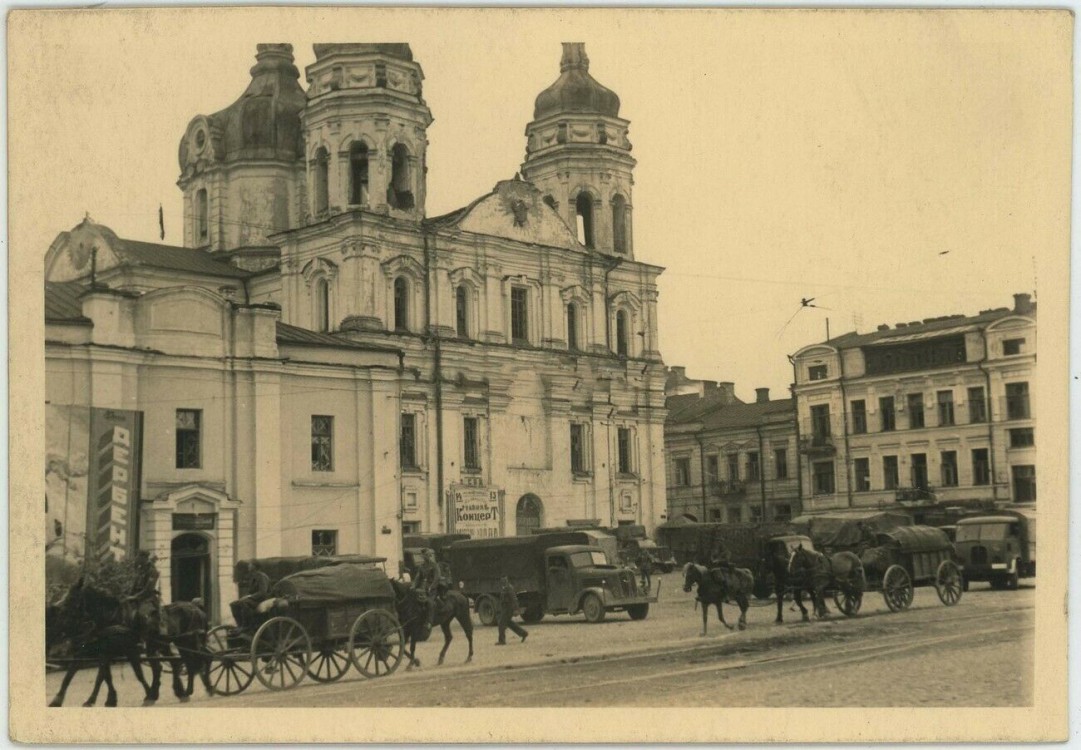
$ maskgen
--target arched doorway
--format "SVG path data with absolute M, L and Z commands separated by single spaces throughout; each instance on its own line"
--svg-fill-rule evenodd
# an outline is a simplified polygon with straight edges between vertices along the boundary
M 173 538 L 171 545 L 171 576 L 172 592 L 171 602 L 190 601 L 197 597 L 202 598 L 208 610 L 208 615 L 213 616 L 213 610 L 216 600 L 212 593 L 211 558 L 208 539 L 200 534 L 192 533 L 185 533 Z
M 529 492 L 518 500 L 516 511 L 516 534 L 520 536 L 526 536 L 531 534 L 533 529 L 541 528 L 543 519 L 543 505 L 539 497 Z

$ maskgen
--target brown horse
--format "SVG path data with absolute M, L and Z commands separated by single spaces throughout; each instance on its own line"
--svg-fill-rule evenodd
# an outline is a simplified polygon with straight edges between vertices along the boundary
M 819 618 L 825 618 L 829 613 L 825 600 L 825 592 L 827 588 L 841 591 L 854 596 L 862 593 L 865 587 L 865 576 L 864 569 L 859 557 L 852 552 L 844 551 L 828 556 L 812 550 L 805 549 L 801 544 L 792 553 L 788 566 L 789 573 L 800 576 L 811 594 L 816 613 Z
M 720 620 L 724 626 L 730 630 L 734 629 L 724 618 L 722 602 L 735 603 L 741 608 L 737 627 L 743 631 L 746 627 L 746 617 L 749 606 L 749 598 L 754 588 L 754 578 L 749 570 L 731 567 L 719 567 L 711 570 L 703 566 L 688 562 L 684 570 L 685 581 L 683 591 L 690 592 L 693 586 L 697 586 L 696 598 L 702 605 L 702 637 L 707 634 L 708 611 L 710 605 L 715 606 Z
M 439 656 L 438 665 L 442 665 L 452 639 L 451 622 L 457 620 L 468 641 L 468 653 L 465 663 L 471 662 L 474 654 L 473 641 L 473 625 L 468 598 L 456 591 L 446 591 L 441 605 L 438 600 L 406 584 L 392 579 L 392 584 L 395 591 L 397 616 L 409 645 L 407 671 L 415 666 L 420 668 L 420 661 L 415 658 L 415 648 L 417 641 L 426 641 L 433 626 L 439 625 L 444 635 L 444 644 Z

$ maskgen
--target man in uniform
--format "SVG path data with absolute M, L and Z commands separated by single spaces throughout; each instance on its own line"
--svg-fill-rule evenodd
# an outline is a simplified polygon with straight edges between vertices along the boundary
M 423 593 L 427 596 L 432 597 L 441 605 L 442 601 L 442 595 L 445 591 L 443 584 L 441 571 L 435 559 L 434 551 L 426 550 L 423 554 L 422 562 L 418 565 L 416 579 L 413 584 L 414 589 Z
M 148 631 L 166 635 L 165 623 L 162 611 L 160 594 L 158 590 L 159 574 L 148 550 L 139 550 L 135 559 L 135 575 L 127 601 L 134 605 L 134 612 L 136 617 Z
M 231 603 L 230 607 L 238 627 L 243 627 L 251 622 L 259 604 L 269 598 L 270 580 L 267 574 L 253 566 L 250 571 L 247 581 L 246 589 L 248 593 L 237 601 Z
M 639 571 L 644 591 L 648 593 L 651 587 L 652 560 L 647 550 L 641 549 L 637 557 L 636 562 Z
M 498 640 L 496 645 L 506 645 L 505 635 L 508 628 L 520 637 L 523 643 L 527 637 L 529 633 L 512 620 L 519 607 L 516 593 L 510 583 L 508 578 L 504 576 L 501 580 L 501 587 L 499 603 L 498 624 Z

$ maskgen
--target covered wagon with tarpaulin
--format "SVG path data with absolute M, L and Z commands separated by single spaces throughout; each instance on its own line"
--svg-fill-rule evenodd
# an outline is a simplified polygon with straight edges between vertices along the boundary
M 875 545 L 864 550 L 860 556 L 867 580 L 866 591 L 881 591 L 886 604 L 892 612 L 907 609 L 913 601 L 915 587 L 933 586 L 941 602 L 947 606 L 955 605 L 962 598 L 963 586 L 962 571 L 956 560 L 956 552 L 946 533 L 938 528 L 923 526 L 902 526 L 875 534 Z M 849 597 L 840 592 L 834 596 L 838 607 L 847 613 L 851 608 L 858 611 L 863 595 Z
M 269 598 L 261 604 L 253 621 L 238 629 L 220 625 L 208 633 L 208 648 L 211 654 L 210 681 L 214 693 L 229 695 L 242 692 L 255 678 L 272 691 L 294 687 L 307 676 L 319 682 L 332 682 L 342 678 L 352 665 L 366 677 L 382 677 L 395 671 L 401 661 L 404 639 L 395 611 L 395 594 L 391 583 L 381 565 L 386 559 L 360 556 L 361 562 L 341 562 L 304 569 L 283 577 L 272 585 Z M 263 561 L 256 561 L 261 570 Z
M 302 571 L 326 567 L 346 563 L 371 567 L 385 568 L 385 558 L 356 554 L 354 555 L 322 556 L 299 556 L 277 557 L 239 560 L 234 567 L 234 581 L 238 587 L 238 594 L 242 597 L 250 593 L 248 587 L 252 572 L 257 570 L 267 575 L 271 586 L 286 577 Z
M 912 517 L 907 513 L 892 511 L 864 511 L 860 512 L 830 513 L 800 516 L 790 521 L 793 530 L 810 538 L 817 550 L 830 554 L 842 551 L 851 551 L 858 554 L 862 548 L 873 546 L 877 543 L 877 534 L 912 525 Z

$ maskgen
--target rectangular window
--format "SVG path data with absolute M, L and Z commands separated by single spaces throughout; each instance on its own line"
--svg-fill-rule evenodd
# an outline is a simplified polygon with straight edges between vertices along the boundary
M 788 477 L 787 450 L 785 449 L 775 449 L 775 471 L 777 479 L 787 479 Z
M 619 428 L 617 437 L 618 445 L 618 472 L 621 474 L 629 474 L 633 473 L 631 442 L 631 432 L 629 428 Z
M 856 458 L 854 461 L 855 487 L 855 491 L 860 492 L 865 492 L 870 491 L 870 475 L 869 458 Z
M 1034 446 L 1034 428 L 1016 428 L 1009 430 L 1010 448 L 1021 448 Z
M 513 287 L 511 291 L 511 325 L 512 341 L 516 343 L 528 343 L 528 289 L 521 287 Z
M 899 486 L 898 456 L 883 456 L 883 476 L 884 488 L 888 490 L 895 489 Z
M 970 423 L 981 423 L 987 421 L 987 412 L 984 387 L 969 387 L 967 393 L 968 393 L 969 419 Z
M 333 416 L 312 415 L 311 420 L 311 465 L 312 471 L 327 472 L 333 471 Z
M 719 522 L 722 520 L 721 515 L 721 508 L 709 508 L 709 521 Z
M 459 286 L 456 290 L 455 302 L 456 334 L 461 338 L 468 338 L 468 290 L 463 286 Z
M 401 416 L 400 439 L 400 445 L 401 467 L 405 469 L 413 469 L 417 468 L 416 455 L 416 414 L 404 413 Z
M 337 540 L 338 534 L 337 530 L 313 530 L 311 535 L 312 543 L 312 556 L 334 556 L 338 554 L 337 549 Z
M 816 444 L 823 444 L 831 435 L 830 412 L 830 408 L 828 404 L 811 407 L 812 433 L 813 439 Z
M 759 523 L 763 521 L 761 508 L 757 505 L 753 505 L 749 507 L 750 515 L 750 521 L 754 523 Z M 741 513 L 735 522 L 740 522 L 742 515 Z
M 1030 417 L 1028 382 L 1006 383 L 1007 419 L 1026 419 Z
M 742 507 L 738 506 L 727 508 L 727 523 L 742 523 Z
M 814 462 L 812 469 L 813 483 L 813 489 L 815 495 L 833 494 L 835 492 L 834 473 L 834 464 L 832 461 Z
M 989 454 L 988 449 L 984 448 L 971 450 L 973 473 L 973 485 L 986 485 L 990 484 L 990 475 Z
M 757 481 L 760 477 L 760 471 L 759 452 L 749 452 L 747 455 L 747 477 L 748 481 Z
M 826 379 L 828 370 L 826 365 L 816 365 L 808 367 L 809 380 L 819 380 Z
M 690 458 L 678 458 L 674 460 L 675 476 L 675 486 L 685 487 L 690 485 Z
M 463 439 L 464 447 L 463 468 L 467 470 L 476 471 L 481 470 L 478 425 L 478 419 L 475 417 L 465 417 L 463 421 Z
M 738 481 L 740 477 L 739 472 L 739 459 L 738 454 L 730 454 L 727 456 L 728 470 L 728 479 L 731 481 Z
M 585 432 L 584 425 L 577 423 L 570 424 L 570 449 L 571 471 L 575 474 L 583 474 L 587 472 L 588 466 L 586 459 Z
M 927 489 L 929 486 L 926 454 L 921 453 L 911 455 L 911 486 L 918 489 Z
M 1036 485 L 1036 473 L 1035 466 L 1031 465 L 1019 465 L 1011 467 L 1014 489 L 1014 501 L 1018 503 L 1031 502 L 1035 502 L 1037 498 Z
M 914 394 L 908 394 L 907 399 L 907 404 L 909 423 L 909 429 L 923 428 L 925 425 L 924 415 L 923 396 L 921 392 Z
M 1025 340 L 1024 338 L 1017 338 L 1015 339 L 1008 339 L 1003 341 L 1003 354 L 1006 356 L 1018 355 L 1022 353 Z
M 719 457 L 714 454 L 706 457 L 706 465 L 707 481 L 711 483 L 715 483 L 719 481 Z
M 175 430 L 176 434 L 176 468 L 182 469 L 201 468 L 201 410 L 187 409 L 177 409 L 176 414 Z
M 955 424 L 953 391 L 937 391 L 938 421 L 939 426 L 947 426 Z
M 774 520 L 780 522 L 786 522 L 790 520 L 792 516 L 790 504 L 779 504 L 774 507 Z
M 853 434 L 863 434 L 867 432 L 867 425 L 866 404 L 864 400 L 855 400 L 851 402 L 851 408 L 853 420 Z
M 943 451 L 941 454 L 941 482 L 943 487 L 954 487 L 958 485 L 957 451 Z
M 880 397 L 879 401 L 880 423 L 880 429 L 884 432 L 896 430 L 895 411 L 894 397 Z

